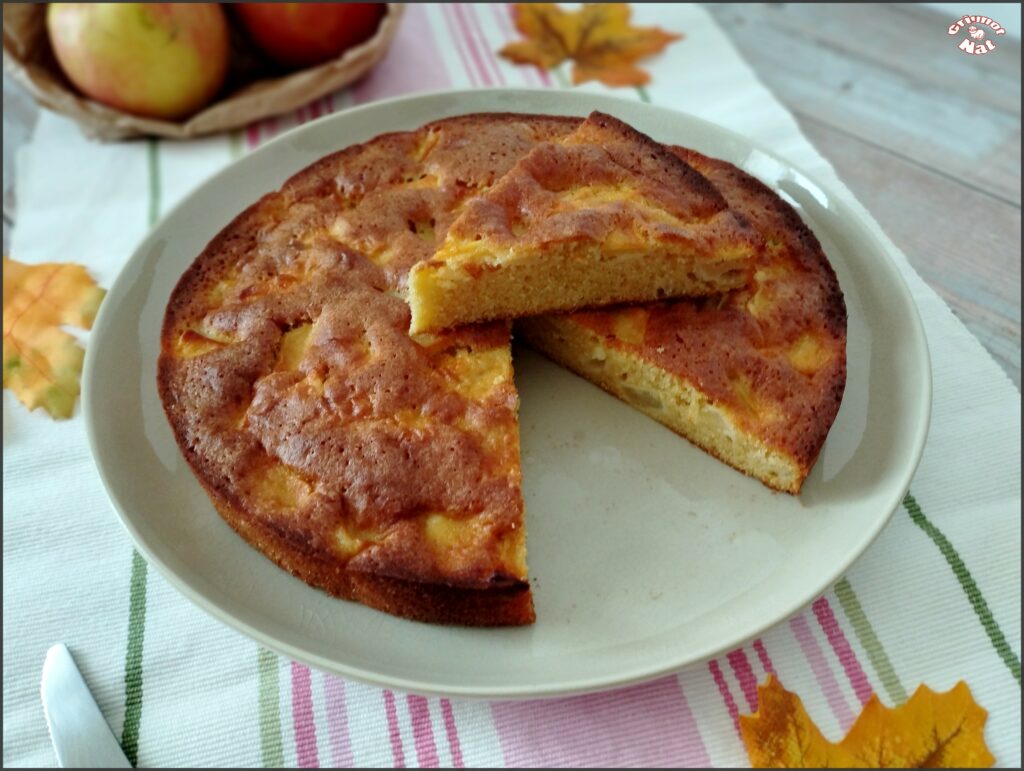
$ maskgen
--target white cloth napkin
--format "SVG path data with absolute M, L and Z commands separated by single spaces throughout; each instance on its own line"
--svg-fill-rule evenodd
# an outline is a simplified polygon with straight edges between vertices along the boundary
M 942 691 L 964 678 L 990 715 L 985 735 L 999 765 L 1020 766 L 1020 395 L 987 353 L 879 230 L 881 239 L 909 285 L 925 325 L 934 366 L 934 412 L 928 444 L 906 505 L 844 579 L 803 613 L 778 625 L 750 645 L 649 684 L 609 693 L 539 703 L 495 704 L 415 697 L 339 680 L 279 658 L 202 613 L 141 561 L 109 504 L 90 456 L 80 415 L 58 424 L 39 412 L 30 414 L 5 390 L 3 400 L 3 668 L 4 766 L 47 766 L 55 763 L 37 693 L 44 651 L 57 640 L 68 643 L 113 730 L 140 765 L 176 766 L 331 765 L 744 765 L 747 761 L 734 724 L 735 713 L 752 711 L 755 684 L 773 670 L 799 695 L 827 736 L 837 741 L 873 690 L 887 703 L 900 702 L 922 682 Z M 506 5 L 411 6 L 391 53 L 365 81 L 321 104 L 241 133 L 189 142 L 100 144 L 84 139 L 69 120 L 44 112 L 17 168 L 18 216 L 11 255 L 22 262 L 77 261 L 108 287 L 151 223 L 153 205 L 166 210 L 250 143 L 327 109 L 415 91 L 478 86 L 560 87 L 568 70 L 548 75 L 499 60 L 493 53 L 514 35 Z M 708 15 L 696 6 L 635 5 L 636 21 L 686 33 L 686 39 L 644 64 L 653 74 L 648 99 L 721 124 L 772 149 L 858 204 L 802 134 L 793 118 L 762 85 Z M 645 98 L 639 90 L 619 89 L 624 98 Z

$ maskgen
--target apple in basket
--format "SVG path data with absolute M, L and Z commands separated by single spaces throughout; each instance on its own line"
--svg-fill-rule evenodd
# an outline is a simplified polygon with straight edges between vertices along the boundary
M 81 92 L 99 102 L 122 111 L 142 116 L 173 120 L 187 117 L 211 101 L 223 84 L 227 70 L 229 54 L 229 33 L 225 14 L 217 3 L 182 4 L 166 3 L 49 3 L 46 24 L 51 45 L 63 72 Z
M 291 68 L 314 66 L 338 57 L 346 50 L 372 37 L 384 15 L 386 3 L 347 3 L 275 2 L 271 3 L 240 3 L 231 5 L 231 9 L 258 48 L 280 65 Z

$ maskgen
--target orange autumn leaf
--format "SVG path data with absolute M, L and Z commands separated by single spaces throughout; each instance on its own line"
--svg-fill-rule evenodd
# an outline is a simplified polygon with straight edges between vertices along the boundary
M 18 399 L 30 409 L 41 407 L 54 418 L 70 418 L 79 391 L 84 352 L 73 336 L 62 330 L 61 325 L 90 329 L 105 291 L 96 285 L 81 265 L 51 263 L 28 265 L 11 260 L 5 256 L 3 262 L 3 387 L 12 391 Z
M 566 11 L 551 3 L 516 3 L 516 28 L 526 39 L 508 44 L 500 51 L 501 55 L 518 64 L 531 64 L 550 69 L 569 59 L 574 61 L 572 77 L 575 85 L 596 79 L 610 86 L 641 86 L 651 81 L 649 74 L 635 65 L 638 60 L 661 51 L 671 42 L 681 39 L 682 35 L 667 32 L 657 27 L 639 28 L 630 25 L 630 6 L 624 3 L 585 4 L 577 11 Z
M 936 693 L 922 684 L 907 702 L 895 709 L 886 707 L 873 695 L 844 739 L 837 744 L 828 741 L 807 714 L 799 697 L 783 688 L 773 675 L 758 689 L 759 709 L 752 715 L 740 715 L 740 730 L 753 768 L 787 767 L 792 768 L 909 768 L 990 767 L 995 761 L 985 744 L 983 733 L 987 712 L 975 703 L 967 685 L 962 681 L 946 693 Z

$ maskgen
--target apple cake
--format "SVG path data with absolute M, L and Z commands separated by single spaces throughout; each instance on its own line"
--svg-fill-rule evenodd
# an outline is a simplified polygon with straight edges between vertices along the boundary
M 163 324 L 157 379 L 163 406 L 182 454 L 223 518 L 251 545 L 298 578 L 333 595 L 414 620 L 462 625 L 514 625 L 535 620 L 528 577 L 515 390 L 507 319 L 410 335 L 410 270 L 433 261 L 460 221 L 471 222 L 535 150 L 558 147 L 582 128 L 627 137 L 626 127 L 612 119 L 488 114 L 461 116 L 373 139 L 320 159 L 250 206 L 221 231 L 187 269 L 170 297 Z M 654 163 L 683 179 L 681 191 L 652 190 L 642 179 L 611 175 L 584 194 L 567 179 L 554 186 L 578 195 L 567 204 L 564 233 L 572 233 L 585 206 L 610 211 L 620 195 L 624 212 L 609 230 L 594 230 L 594 243 L 629 244 L 634 251 L 681 236 L 729 259 L 746 283 L 726 294 L 519 319 L 515 326 L 532 345 L 771 487 L 797 493 L 836 415 L 845 380 L 845 309 L 838 284 L 816 240 L 791 207 L 735 166 L 671 147 L 672 166 Z M 549 279 L 536 264 L 534 288 Z

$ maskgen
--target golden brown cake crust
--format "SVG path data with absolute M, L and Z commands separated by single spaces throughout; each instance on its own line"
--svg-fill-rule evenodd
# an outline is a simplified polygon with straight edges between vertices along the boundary
M 718 298 L 677 300 L 624 310 L 614 309 L 575 313 L 566 318 L 603 336 L 608 344 L 684 380 L 719 405 L 727 407 L 733 421 L 765 445 L 790 457 L 801 470 L 801 483 L 817 457 L 839 409 L 846 381 L 846 309 L 839 283 L 815 236 L 791 206 L 758 180 L 733 165 L 681 147 L 671 147 L 672 151 L 706 177 L 724 197 L 730 208 L 746 218 L 765 239 L 768 246 L 756 266 L 755 279 L 749 287 Z M 621 329 L 628 328 L 630 339 L 621 339 Z
M 536 619 L 528 583 L 519 581 L 478 588 L 468 588 L 389 577 L 372 573 L 341 569 L 331 555 L 321 559 L 311 554 L 306 542 L 294 539 L 294 531 L 274 528 L 271 524 L 248 515 L 243 509 L 225 504 L 208 488 L 223 518 L 246 540 L 261 550 L 276 564 L 310 585 L 324 590 L 335 596 L 360 603 L 381 611 L 413 620 L 431 623 L 476 626 L 528 625 Z
M 167 306 L 158 369 L 158 389 L 180 448 L 222 516 L 254 546 L 296 576 L 331 593 L 402 616 L 441 623 L 520 624 L 534 619 L 526 574 L 515 391 L 512 383 L 508 324 L 502 322 L 414 340 L 408 336 L 409 310 L 402 296 L 408 267 L 429 254 L 465 198 L 489 185 L 535 143 L 572 130 L 577 119 L 486 115 L 440 121 L 415 131 L 383 136 L 321 159 L 248 208 L 216 236 L 181 278 Z
M 481 237 L 497 245 L 532 245 L 542 248 L 558 242 L 581 239 L 603 242 L 616 233 L 629 231 L 636 225 L 627 201 L 602 208 L 601 212 L 582 212 L 569 205 L 565 193 L 581 186 L 616 188 L 628 184 L 627 193 L 679 220 L 679 224 L 651 223 L 654 238 L 689 242 L 705 238 L 722 242 L 747 242 L 754 251 L 754 238 L 743 222 L 731 214 L 724 199 L 704 177 L 658 143 L 614 117 L 596 111 L 571 134 L 561 140 L 542 143 L 521 159 L 518 165 L 483 196 L 469 202 L 450 230 L 448 235 L 470 241 Z
M 381 264 L 390 285 L 405 288 L 408 271 L 415 264 L 429 259 L 466 202 L 495 184 L 518 160 L 540 142 L 555 140 L 573 131 L 580 122 L 580 118 L 495 113 L 459 116 L 426 125 L 417 131 L 383 135 L 370 141 L 323 158 L 286 183 L 298 200 L 333 201 L 342 214 L 332 225 L 332 234 Z

